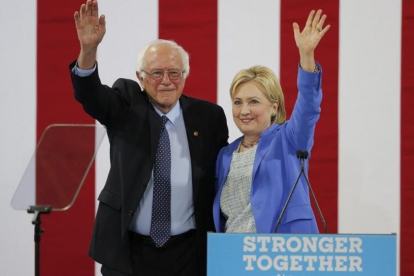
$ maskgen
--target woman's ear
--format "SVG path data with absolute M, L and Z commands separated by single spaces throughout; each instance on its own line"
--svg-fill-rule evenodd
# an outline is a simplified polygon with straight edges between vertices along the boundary
M 275 101 L 275 103 L 273 103 L 272 108 L 274 114 L 276 114 L 278 109 L 279 103 L 278 101 Z

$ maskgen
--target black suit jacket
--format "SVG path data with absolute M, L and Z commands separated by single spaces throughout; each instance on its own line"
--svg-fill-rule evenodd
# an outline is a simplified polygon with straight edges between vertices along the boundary
M 118 79 L 111 88 L 101 84 L 97 70 L 89 77 L 78 77 L 72 73 L 75 62 L 70 65 L 72 81 L 75 93 L 75 98 L 82 104 L 85 111 L 106 127 L 110 145 L 110 154 L 111 168 L 104 188 L 98 198 L 99 202 L 90 249 L 90 255 L 98 262 L 112 269 L 131 274 L 131 265 L 129 247 L 129 227 L 134 214 L 147 187 L 152 171 L 162 125 L 162 119 L 155 111 L 146 94 L 135 81 L 124 79 Z M 214 104 L 182 95 L 179 100 L 183 112 L 191 159 L 194 207 L 199 253 L 199 258 L 203 275 L 206 270 L 206 232 L 214 230 L 212 214 L 212 206 L 214 197 L 215 167 L 216 158 L 220 149 L 227 144 L 228 132 L 225 115 L 222 108 Z

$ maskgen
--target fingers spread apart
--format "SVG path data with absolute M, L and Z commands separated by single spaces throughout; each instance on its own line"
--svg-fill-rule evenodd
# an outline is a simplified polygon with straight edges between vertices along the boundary
M 326 20 L 327 17 L 324 13 L 322 16 L 322 11 L 320 8 L 319 10 L 315 12 L 314 10 L 311 11 L 308 17 L 306 24 L 306 26 L 310 28 L 319 32 L 322 36 L 327 32 L 330 27 L 330 25 L 328 25 L 324 27 L 324 24 Z
M 75 20 L 81 20 L 85 17 L 89 15 L 97 17 L 98 15 L 98 4 L 96 0 L 92 1 L 93 0 L 89 0 L 85 3 L 87 4 L 82 4 L 79 12 L 75 12 Z

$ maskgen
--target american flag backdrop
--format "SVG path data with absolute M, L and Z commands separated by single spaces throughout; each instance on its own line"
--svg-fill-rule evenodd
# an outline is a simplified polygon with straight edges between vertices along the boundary
M 317 126 L 309 176 L 328 226 L 329 233 L 398 233 L 399 275 L 406 276 L 414 275 L 414 222 L 412 213 L 414 209 L 414 61 L 412 48 L 414 43 L 414 0 L 408 0 L 190 0 L 99 0 L 100 12 L 106 14 L 107 32 L 97 54 L 102 82 L 110 85 L 119 77 L 135 79 L 135 68 L 137 52 L 143 45 L 157 38 L 172 39 L 182 45 L 190 54 L 191 72 L 184 90 L 185 94 L 216 102 L 225 109 L 230 131 L 229 143 L 241 135 L 232 120 L 230 99 L 228 90 L 233 77 L 240 69 L 259 64 L 271 67 L 280 78 L 290 115 L 296 96 L 296 76 L 299 57 L 294 41 L 292 23 L 296 21 L 302 29 L 310 10 L 321 8 L 328 16 L 327 23 L 332 26 L 316 50 L 316 59 L 323 67 L 323 98 L 321 118 Z M 34 275 L 34 251 L 32 217 L 23 211 L 13 211 L 10 201 L 39 138 L 47 125 L 54 123 L 93 123 L 74 99 L 67 65 L 77 57 L 79 49 L 73 18 L 74 11 L 78 10 L 83 1 L 22 0 L 0 2 L 0 75 L 2 87 L 0 94 L 0 219 L 0 266 L 2 275 Z M 108 145 L 105 141 L 75 205 L 68 211 L 44 216 L 42 225 L 46 231 L 41 241 L 42 276 L 66 275 L 100 276 L 99 268 L 87 255 L 96 207 L 96 198 L 105 181 L 109 166 Z

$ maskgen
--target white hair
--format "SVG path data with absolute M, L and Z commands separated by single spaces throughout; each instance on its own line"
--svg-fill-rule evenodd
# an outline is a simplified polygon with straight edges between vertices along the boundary
M 181 57 L 183 64 L 185 73 L 183 74 L 183 78 L 189 77 L 188 76 L 190 71 L 189 58 L 189 54 L 184 50 L 182 46 L 179 45 L 175 42 L 171 40 L 158 39 L 151 42 L 142 48 L 141 49 L 138 55 L 136 72 L 140 72 L 141 76 L 145 77 L 145 72 L 143 72 L 144 68 L 146 64 L 144 64 L 144 59 L 149 49 L 155 47 L 159 45 L 165 44 L 178 51 Z

